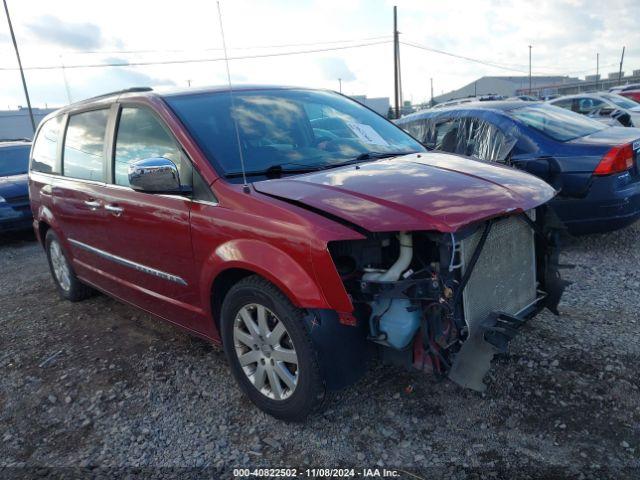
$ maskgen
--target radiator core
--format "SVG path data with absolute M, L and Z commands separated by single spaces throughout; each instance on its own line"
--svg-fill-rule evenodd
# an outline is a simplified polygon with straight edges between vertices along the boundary
M 536 271 L 534 233 L 530 226 L 521 219 L 511 216 L 494 223 L 463 293 L 463 305 L 464 315 L 471 334 L 486 317 L 492 310 L 515 315 L 536 301 Z M 485 229 L 481 227 L 472 235 L 461 241 L 460 252 L 463 275 Z M 533 210 L 528 216 L 533 217 Z

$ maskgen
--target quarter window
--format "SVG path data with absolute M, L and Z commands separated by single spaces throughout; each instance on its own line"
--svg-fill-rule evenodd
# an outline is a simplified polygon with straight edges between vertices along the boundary
M 104 147 L 107 122 L 109 114 L 109 110 L 103 109 L 70 115 L 64 144 L 63 163 L 63 174 L 69 177 L 88 180 L 104 181 L 105 158 Z
M 148 109 L 133 107 L 126 107 L 122 109 L 119 123 L 116 142 L 114 175 L 116 184 L 125 186 L 129 186 L 128 173 L 129 164 L 135 161 L 157 157 L 161 157 L 171 160 L 177 166 L 180 176 L 181 185 L 191 185 L 192 172 L 190 163 L 183 155 L 173 138 L 166 130 L 157 118 Z
M 60 173 L 55 171 L 56 167 L 57 150 L 59 134 L 61 122 L 61 117 L 56 117 L 46 121 L 40 129 L 33 148 L 33 152 L 31 170 L 46 173 Z

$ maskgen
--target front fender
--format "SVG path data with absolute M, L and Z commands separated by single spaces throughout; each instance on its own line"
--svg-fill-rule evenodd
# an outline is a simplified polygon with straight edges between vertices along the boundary
M 229 241 L 217 247 L 208 258 L 202 270 L 200 281 L 203 305 L 210 305 L 211 288 L 216 278 L 224 271 L 237 268 L 251 271 L 263 277 L 278 287 L 290 300 L 296 306 L 306 308 L 331 309 L 320 287 L 313 276 L 311 264 L 309 263 L 310 271 L 305 270 L 301 264 L 285 252 L 263 241 L 252 239 L 238 239 Z M 310 255 L 308 245 L 304 254 Z

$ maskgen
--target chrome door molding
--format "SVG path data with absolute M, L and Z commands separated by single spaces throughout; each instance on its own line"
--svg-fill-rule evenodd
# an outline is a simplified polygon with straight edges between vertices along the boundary
M 110 253 L 74 239 L 69 238 L 68 241 L 73 245 L 97 255 L 101 257 L 119 264 L 147 274 L 172 282 L 185 286 L 189 285 L 184 279 L 178 276 L 159 270 Z

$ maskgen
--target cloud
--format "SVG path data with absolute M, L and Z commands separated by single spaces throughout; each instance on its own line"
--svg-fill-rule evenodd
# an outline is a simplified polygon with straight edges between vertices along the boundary
M 4 33 L 0 33 L 0 43 L 9 43 L 10 39 L 9 35 Z
M 356 76 L 343 59 L 335 57 L 319 58 L 318 63 L 326 80 L 335 80 L 339 78 L 346 82 L 352 81 L 356 80 Z
M 76 23 L 66 22 L 52 15 L 43 15 L 33 22 L 25 26 L 40 40 L 49 44 L 53 44 L 78 50 L 91 50 L 101 48 L 105 43 L 100 27 L 96 24 L 87 22 L 83 23 Z

